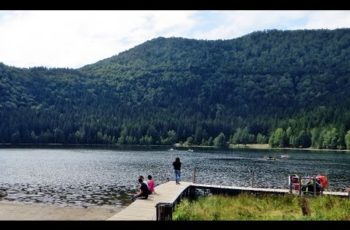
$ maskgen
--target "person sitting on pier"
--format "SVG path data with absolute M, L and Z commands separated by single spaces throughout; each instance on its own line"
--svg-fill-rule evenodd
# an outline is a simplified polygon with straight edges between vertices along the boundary
M 154 186 L 155 186 L 154 181 L 155 180 L 153 180 L 151 175 L 148 175 L 148 179 L 147 183 L 150 194 L 155 193 Z
M 320 195 L 322 188 L 320 181 L 315 178 L 308 178 L 309 181 L 305 184 L 307 185 L 303 185 L 301 189 L 306 194 L 311 194 L 315 192 L 315 195 Z
M 322 175 L 320 175 L 320 174 L 316 176 L 316 179 L 321 186 L 321 190 L 324 191 L 327 187 L 328 189 L 329 184 L 328 179 L 326 176 Z
M 149 186 L 147 182 L 145 181 L 143 176 L 141 175 L 140 174 L 139 179 L 142 179 L 143 183 L 148 187 L 149 190 Z
M 133 202 L 136 198 L 147 199 L 149 194 L 149 190 L 147 186 L 140 177 L 138 180 L 138 181 L 140 184 L 140 190 L 137 194 L 132 197 Z

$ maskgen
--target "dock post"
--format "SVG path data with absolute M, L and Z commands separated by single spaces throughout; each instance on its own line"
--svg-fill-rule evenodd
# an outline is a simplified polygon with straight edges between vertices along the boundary
M 292 177 L 293 176 L 289 175 L 289 183 L 290 187 L 289 185 L 290 193 L 291 195 L 292 193 L 292 186 L 293 188 L 292 181 Z
M 315 197 L 316 195 L 316 179 L 317 178 L 313 177 L 313 191 Z
M 196 168 L 195 166 L 193 173 L 192 183 L 196 183 Z
M 156 220 L 159 221 L 171 221 L 172 219 L 173 205 L 170 203 L 160 203 L 156 204 Z
M 196 194 L 196 191 L 194 186 L 191 186 L 188 188 L 189 192 L 189 197 L 190 199 L 194 199 Z
M 299 176 L 299 196 L 303 195 L 302 194 L 302 176 Z

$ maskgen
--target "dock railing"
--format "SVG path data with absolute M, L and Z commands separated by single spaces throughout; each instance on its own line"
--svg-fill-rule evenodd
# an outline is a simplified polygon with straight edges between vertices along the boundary
M 320 195 L 324 195 L 323 194 L 325 188 L 317 181 L 317 176 L 298 176 L 294 174 L 289 176 L 289 190 L 292 195 L 293 191 L 297 191 L 299 195 L 300 196 L 304 194 Z M 307 181 L 307 184 L 303 184 L 304 181 Z M 308 189 L 312 186 L 312 191 Z

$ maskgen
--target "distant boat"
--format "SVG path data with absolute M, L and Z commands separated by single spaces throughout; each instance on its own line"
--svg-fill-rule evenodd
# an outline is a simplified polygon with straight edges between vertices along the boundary
M 286 159 L 290 157 L 289 156 L 288 154 L 282 154 L 281 157 L 282 158 Z
M 193 149 L 189 149 L 186 151 L 190 152 L 194 152 L 194 150 Z
M 170 148 L 169 151 L 174 151 L 174 149 L 172 148 Z
M 276 160 L 276 158 L 272 156 L 267 156 L 269 157 L 264 157 L 264 159 L 269 160 Z

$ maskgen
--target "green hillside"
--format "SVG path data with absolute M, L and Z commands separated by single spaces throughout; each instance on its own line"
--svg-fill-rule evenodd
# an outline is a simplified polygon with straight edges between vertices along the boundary
M 53 69 L 40 68 L 21 69 L 0 64 L 0 143 L 145 144 L 172 144 L 176 142 L 184 142 L 195 144 L 224 146 L 228 143 L 266 143 L 270 141 L 271 146 L 290 147 L 344 148 L 350 148 L 350 133 L 346 135 L 350 127 L 350 29 L 330 30 L 264 31 L 252 33 L 236 39 L 210 41 L 179 38 L 159 38 L 153 39 L 112 57 L 84 67 L 80 69 Z

